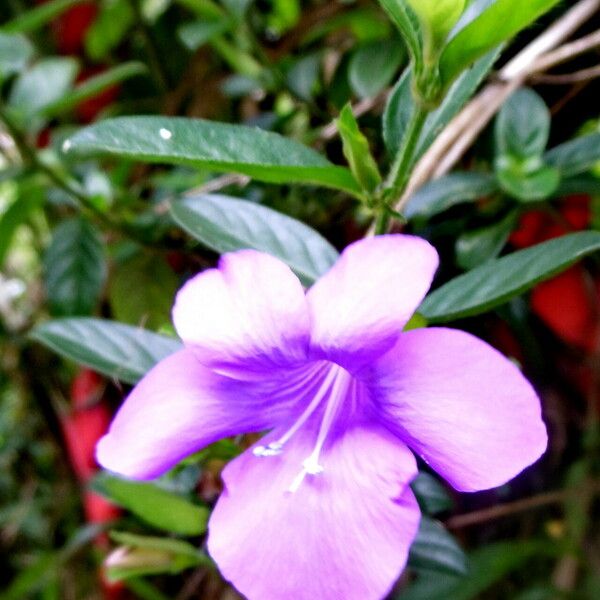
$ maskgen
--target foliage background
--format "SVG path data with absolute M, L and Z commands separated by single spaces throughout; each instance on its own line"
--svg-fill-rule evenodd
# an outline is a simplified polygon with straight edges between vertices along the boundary
M 334 2 L 287 0 L 99 0 L 94 2 L 6 0 L 0 10 L 0 402 L 0 599 L 177 598 L 236 598 L 201 551 L 206 517 L 220 490 L 219 470 L 251 440 L 228 440 L 200 453 L 154 484 L 140 487 L 97 473 L 92 448 L 129 388 L 154 361 L 172 348 L 170 338 L 132 337 L 131 329 L 115 330 L 86 321 L 68 332 L 43 327 L 52 318 L 94 316 L 171 336 L 169 312 L 175 291 L 187 277 L 215 263 L 218 253 L 254 238 L 276 249 L 281 229 L 263 206 L 307 224 L 340 249 L 367 232 L 373 217 L 372 207 L 342 190 L 288 184 L 295 174 L 262 183 L 203 164 L 167 166 L 120 155 L 106 158 L 70 153 L 64 141 L 86 124 L 119 115 L 187 116 L 262 127 L 316 148 L 336 165 L 346 164 L 345 153 L 334 121 L 351 101 L 377 166 L 390 164 L 382 122 L 386 95 L 408 65 L 408 55 L 390 20 L 374 1 Z M 561 242 L 551 248 L 545 272 L 485 310 L 455 312 L 454 325 L 476 333 L 522 364 L 543 398 L 552 444 L 545 458 L 508 486 L 482 494 L 459 496 L 425 473 L 415 486 L 428 519 L 393 599 L 596 598 L 600 596 L 599 460 L 598 447 L 600 303 L 597 255 L 530 291 L 534 283 L 598 248 L 597 238 L 588 237 L 577 250 Z M 539 75 L 528 82 L 540 96 L 515 96 L 466 153 L 450 179 L 421 189 L 406 207 L 407 225 L 393 225 L 432 239 L 443 258 L 438 285 L 495 257 L 598 226 L 600 142 L 594 136 L 581 152 L 584 167 L 554 183 L 547 165 L 505 161 L 540 157 L 546 149 L 598 131 L 598 88 L 593 78 L 561 81 Z M 561 2 L 505 48 L 496 70 L 571 7 Z M 499 272 L 494 262 L 480 284 L 508 285 L 519 273 Z M 596 66 L 594 50 L 562 67 L 562 74 Z M 244 199 L 243 207 L 229 200 L 207 199 L 201 211 L 193 198 L 211 192 Z M 580 26 L 577 38 L 594 32 L 599 24 L 596 15 Z M 52 349 L 104 373 L 104 377 L 57 355 Z M 315 265 L 301 256 L 308 280 Z M 370 169 L 363 146 L 358 168 Z M 264 231 L 265 213 L 276 227 Z

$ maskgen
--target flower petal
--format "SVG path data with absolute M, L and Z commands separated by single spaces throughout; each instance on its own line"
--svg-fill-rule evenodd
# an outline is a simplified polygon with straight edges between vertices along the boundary
M 379 405 L 379 410 L 388 427 L 394 431 L 457 489 L 464 491 L 475 491 L 492 488 L 505 483 L 539 458 L 547 447 L 547 432 L 541 417 L 540 403 L 535 391 L 515 365 L 486 343 L 464 332 L 441 328 L 413 330 L 403 334 L 396 346 L 376 363 L 369 375 L 371 392 Z
M 302 430 L 292 439 L 280 456 L 256 458 L 249 450 L 228 465 L 223 474 L 225 489 L 212 515 L 209 525 L 208 549 L 223 574 L 248 600 L 279 600 L 286 598 L 297 600 L 378 600 L 386 595 L 403 569 L 420 520 L 420 511 L 408 484 L 417 473 L 414 457 L 406 447 L 382 427 L 366 424 L 348 429 L 329 449 L 322 458 L 324 472 L 319 475 L 308 475 L 294 494 L 287 490 L 301 470 L 302 462 L 312 450 L 317 431 Z M 277 439 L 276 432 L 268 439 Z
M 245 250 L 225 255 L 221 258 L 218 269 L 210 269 L 191 279 L 178 293 L 173 311 L 173 319 L 176 330 L 187 345 L 194 347 L 197 358 L 207 366 L 240 376 L 284 366 L 298 364 L 306 358 L 309 336 L 309 317 L 304 292 L 300 281 L 284 263 L 266 254 L 250 250 Z
M 389 235 L 370 238 L 350 245 L 330 271 L 311 288 L 307 296 L 312 319 L 312 345 L 316 355 L 331 360 L 351 369 L 362 363 L 371 361 L 393 346 L 402 330 L 427 293 L 438 265 L 437 251 L 426 241 L 417 237 L 405 235 Z
M 108 432 L 97 445 L 97 460 L 104 468 L 131 478 L 148 479 L 160 475 L 190 454 L 217 440 L 230 435 L 266 430 L 286 418 L 302 395 L 290 384 L 300 376 L 288 376 L 290 394 L 276 379 L 262 384 L 238 381 L 211 372 L 200 363 L 192 350 L 184 349 L 166 358 L 151 370 L 133 390 L 115 417 Z

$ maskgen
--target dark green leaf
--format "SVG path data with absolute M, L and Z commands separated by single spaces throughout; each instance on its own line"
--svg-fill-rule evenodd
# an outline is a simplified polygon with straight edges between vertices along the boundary
M 451 534 L 446 531 L 442 524 L 423 515 L 417 536 L 410 549 L 409 566 L 418 571 L 431 571 L 461 575 L 467 574 L 468 569 L 467 558 L 463 551 Z
M 575 194 L 589 194 L 595 196 L 600 196 L 600 179 L 592 175 L 579 175 L 563 180 L 560 184 L 556 192 L 556 197 L 563 197 Z
M 84 315 L 90 314 L 96 305 L 106 279 L 106 268 L 103 243 L 94 227 L 85 218 L 74 218 L 62 222 L 54 231 L 52 241 L 45 254 L 44 259 L 45 284 L 48 300 L 52 313 L 59 316 Z
M 563 177 L 569 177 L 588 171 L 596 165 L 600 160 L 600 133 L 595 133 L 589 135 L 577 138 L 556 147 L 546 153 L 545 158 L 546 163 L 557 168 Z
M 346 105 L 342 110 L 339 118 L 337 121 L 338 127 L 343 144 L 343 151 L 353 173 L 355 178 L 366 192 L 373 192 L 382 181 L 380 173 L 376 163 L 370 151 L 368 140 L 361 131 L 350 106 Z
M 453 502 L 448 492 L 440 482 L 433 476 L 425 472 L 420 472 L 416 479 L 411 483 L 411 487 L 418 501 L 420 507 L 423 512 L 430 515 L 434 515 L 449 510 L 453 508 Z
M 579 260 L 600 249 L 600 232 L 581 232 L 567 235 L 509 255 L 496 260 L 492 260 L 468 273 L 454 279 L 427 297 L 418 312 L 422 314 L 431 322 L 444 322 L 483 313 L 490 310 L 523 293 L 541 281 L 548 279 L 566 269 Z
M 126 509 L 148 524 L 160 529 L 173 533 L 189 536 L 200 535 L 205 532 L 209 511 L 206 507 L 194 504 L 182 497 L 164 489 L 153 483 L 134 481 L 119 478 L 102 472 L 94 480 L 94 489 L 115 503 Z
M 87 0 L 51 0 L 35 7 L 29 8 L 17 17 L 1 26 L 0 31 L 10 33 L 16 32 L 21 33 L 28 33 L 39 29 L 73 6 Z
M 404 216 L 408 219 L 421 218 L 429 218 L 459 204 L 471 202 L 498 192 L 498 185 L 494 177 L 488 173 L 468 172 L 456 172 L 426 184 L 418 190 L 410 199 L 403 212 Z
M 349 63 L 349 78 L 352 89 L 360 98 L 372 98 L 382 91 L 391 81 L 403 62 L 405 57 L 404 45 L 397 38 L 372 42 L 356 50 Z
M 295 61 L 286 74 L 286 81 L 289 89 L 299 98 L 305 101 L 310 101 L 315 95 L 319 88 L 321 70 L 322 52 L 314 52 Z
M 546 148 L 549 139 L 551 118 L 550 112 L 542 98 L 531 89 L 523 88 L 513 93 L 501 109 L 496 120 L 495 125 L 496 155 L 507 155 L 521 160 L 542 155 Z
M 561 0 L 530 0 L 526 2 L 519 0 L 497 0 L 455 35 L 448 44 L 442 54 L 440 62 L 440 71 L 444 85 L 449 85 L 461 72 L 494 47 L 510 39 L 556 5 Z
M 25 36 L 17 34 L 8 34 L 2 33 L 0 28 L 0 80 L 23 70 L 33 55 L 34 50 L 32 45 Z
M 213 122 L 197 119 L 157 117 L 124 117 L 106 120 L 81 130 L 65 143 L 64 150 L 76 155 L 110 155 L 156 163 L 176 164 L 202 167 L 216 171 L 240 173 L 267 182 L 288 184 L 293 183 L 318 184 L 356 193 L 361 191 L 348 169 L 335 166 L 322 156 L 310 148 L 272 132 L 245 126 Z
M 48 321 L 38 326 L 33 330 L 31 337 L 45 345 L 62 356 L 89 367 L 112 378 L 133 384 L 139 380 L 158 362 L 181 348 L 181 344 L 178 340 L 138 328 L 106 320 L 87 318 L 67 318 Z
M 192 236 L 208 247 L 220 253 L 224 253 L 245 248 L 252 248 L 275 256 L 290 266 L 305 285 L 309 285 L 327 271 L 337 259 L 337 251 L 317 232 L 300 222 L 266 207 L 247 201 L 220 195 L 204 195 L 173 202 L 171 213 L 178 224 Z
M 85 46 L 86 52 L 93 60 L 98 61 L 107 58 L 110 52 L 122 42 L 135 20 L 135 15 L 130 1 L 126 0 L 113 0 L 109 2 L 102 2 L 99 13 L 85 35 Z
M 174 297 L 179 284 L 178 278 L 162 257 L 158 257 L 151 254 L 141 253 L 118 265 L 112 275 L 109 290 L 109 298 L 113 316 L 119 321 L 134 325 L 142 325 L 150 329 L 158 329 L 170 323 L 170 312 Z
M 491 259 L 495 258 L 500 254 L 506 243 L 518 219 L 518 212 L 513 211 L 500 221 L 491 225 L 471 231 L 465 233 L 459 236 L 456 242 L 456 252 L 457 262 L 460 267 L 466 270 L 471 270 Z

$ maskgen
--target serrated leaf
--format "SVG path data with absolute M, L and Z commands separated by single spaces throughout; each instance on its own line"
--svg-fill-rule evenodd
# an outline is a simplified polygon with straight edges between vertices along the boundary
M 461 72 L 494 47 L 510 39 L 556 5 L 561 0 L 530 0 L 526 2 L 519 0 L 497 0 L 453 36 L 443 52 L 440 61 L 440 72 L 444 86 L 450 85 Z
M 148 524 L 165 531 L 182 535 L 193 536 L 200 535 L 205 532 L 209 514 L 209 508 L 195 504 L 180 496 L 164 489 L 153 483 L 127 480 L 106 473 L 102 473 L 94 478 L 93 488 L 113 502 L 126 509 Z
M 97 303 L 107 275 L 103 243 L 94 227 L 85 219 L 79 217 L 64 221 L 54 229 L 52 241 L 44 256 L 44 278 L 48 301 L 53 314 L 59 316 L 84 315 L 91 313 Z
M 79 156 L 106 155 L 138 160 L 146 162 L 195 166 L 222 172 L 240 173 L 262 181 L 284 184 L 295 183 L 323 185 L 360 195 L 360 189 L 348 169 L 334 165 L 317 152 L 297 142 L 272 132 L 246 126 L 177 117 L 152 117 L 139 116 L 108 119 L 81 130 L 65 142 L 64 151 Z
M 549 165 L 557 168 L 563 177 L 569 177 L 583 173 L 593 168 L 600 160 L 600 133 L 595 133 L 585 136 L 576 138 L 570 141 L 560 145 L 547 152 L 545 156 L 545 162 Z
M 372 98 L 382 91 L 392 80 L 405 59 L 405 50 L 400 40 L 393 39 L 375 41 L 358 48 L 353 55 L 349 63 L 348 74 L 351 86 L 356 95 L 362 98 Z
M 34 51 L 33 47 L 27 38 L 23 35 L 2 33 L 0 29 L 0 80 L 1 80 L 24 69 L 33 55 Z
M 193 237 L 219 254 L 246 248 L 250 248 L 271 254 L 286 263 L 299 277 L 305 285 L 310 285 L 330 268 L 337 261 L 338 253 L 319 233 L 300 222 L 266 207 L 247 201 L 221 195 L 201 195 L 174 202 L 171 208 L 171 213 L 176 222 Z
M 88 318 L 66 318 L 52 320 L 35 327 L 31 334 L 32 339 L 40 342 L 62 356 L 93 369 L 112 378 L 133 384 L 140 380 L 155 364 L 181 348 L 181 344 L 178 340 L 138 328 L 107 320 Z
M 441 523 L 423 515 L 417 536 L 410 549 L 409 566 L 418 571 L 432 571 L 464 576 L 468 571 L 468 563 L 466 555 L 450 533 L 445 529 Z
M 507 155 L 521 160 L 542 155 L 546 148 L 549 139 L 551 122 L 550 111 L 541 97 L 531 89 L 523 88 L 514 92 L 503 106 L 499 113 L 495 123 L 495 131 L 496 151 L 497 155 Z
M 444 322 L 475 315 L 488 311 L 529 290 L 536 284 L 550 278 L 566 269 L 582 258 L 600 250 L 600 233 L 590 231 L 570 234 L 511 254 L 496 260 L 492 260 L 473 270 L 452 280 L 428 296 L 418 311 L 431 322 Z
M 428 219 L 457 205 L 477 200 L 498 192 L 499 188 L 495 178 L 489 173 L 467 172 L 456 172 L 428 183 L 423 186 L 412 195 L 404 209 L 403 214 L 407 219 Z

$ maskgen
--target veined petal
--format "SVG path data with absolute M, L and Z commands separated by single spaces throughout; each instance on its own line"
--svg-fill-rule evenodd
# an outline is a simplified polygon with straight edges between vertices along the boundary
M 427 293 L 438 265 L 437 251 L 426 241 L 417 237 L 405 235 L 389 235 L 366 239 L 355 243 L 346 248 L 333 268 L 310 289 L 307 295 L 312 321 L 312 347 L 315 355 L 327 358 L 351 370 L 378 357 L 393 346 L 403 329 Z
M 304 292 L 300 281 L 284 263 L 269 255 L 251 250 L 245 250 L 225 255 L 221 258 L 218 269 L 209 269 L 187 282 L 178 294 L 173 311 L 173 321 L 178 334 L 188 346 L 193 347 L 198 358 L 205 365 L 240 377 L 263 372 L 272 368 L 299 364 L 306 359 L 309 336 L 309 317 Z
M 238 381 L 212 372 L 200 363 L 191 349 L 184 349 L 166 358 L 151 370 L 133 390 L 115 417 L 108 432 L 97 445 L 97 461 L 106 469 L 132 478 L 147 479 L 158 476 L 192 453 L 217 440 L 231 435 L 265 430 L 286 419 L 302 397 L 306 386 L 301 383 L 314 374 L 310 370 L 286 374 L 286 381 L 278 381 L 276 376 L 263 383 Z
M 514 477 L 542 455 L 547 445 L 547 432 L 541 417 L 540 401 L 535 391 L 516 366 L 486 343 L 464 332 L 442 328 L 413 330 L 403 334 L 395 347 L 377 362 L 368 376 L 372 396 L 379 406 L 379 413 L 389 428 L 397 433 L 416 452 L 456 488 L 463 491 L 476 491 L 497 487 Z
M 318 475 L 308 475 L 295 492 L 287 491 L 302 467 L 302 462 L 311 451 L 316 433 L 310 427 L 298 433 L 279 456 L 258 458 L 248 451 L 228 465 L 223 474 L 225 489 L 212 515 L 209 525 L 208 549 L 223 574 L 248 600 L 379 600 L 386 595 L 404 568 L 410 546 L 416 534 L 420 518 L 418 506 L 408 484 L 417 473 L 415 459 L 405 445 L 380 426 L 364 424 L 353 426 L 340 435 L 323 455 L 324 472 Z M 276 438 L 279 432 L 274 432 L 267 440 Z

